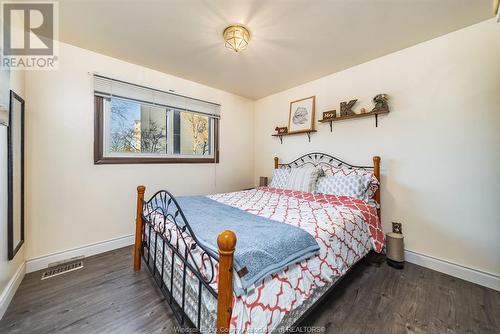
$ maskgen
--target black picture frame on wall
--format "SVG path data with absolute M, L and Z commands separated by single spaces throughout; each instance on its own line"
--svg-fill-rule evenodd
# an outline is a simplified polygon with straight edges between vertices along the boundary
M 10 93 L 9 114 L 9 124 L 7 132 L 8 156 L 8 218 L 7 227 L 8 231 L 8 260 L 12 260 L 23 244 L 24 242 L 24 135 L 25 101 L 11 89 Z

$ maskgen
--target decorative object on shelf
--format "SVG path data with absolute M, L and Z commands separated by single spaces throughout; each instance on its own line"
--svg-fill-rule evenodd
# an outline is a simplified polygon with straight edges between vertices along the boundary
M 352 109 L 355 104 L 357 101 L 357 99 L 353 99 L 355 100 L 351 100 L 348 102 L 341 102 L 340 105 L 340 117 L 356 115 L 356 114 Z
M 290 102 L 289 116 L 288 133 L 301 132 L 311 131 L 314 130 L 315 99 L 315 96 L 305 98 Z
M 262 177 L 262 175 L 259 179 L 259 185 L 260 187 L 267 186 L 268 184 L 268 177 Z
M 323 112 L 323 120 L 326 120 L 336 118 L 336 110 L 333 110 L 329 111 Z
M 23 99 L 14 92 L 10 90 L 9 119 L 9 125 L 7 130 L 8 152 L 8 157 L 7 174 L 8 178 L 7 195 L 8 200 L 7 219 L 7 233 L 8 255 L 8 260 L 12 260 L 23 244 L 24 242 L 24 123 L 25 103 Z
M 389 96 L 386 94 L 378 94 L 372 99 L 376 106 L 368 113 L 365 108 L 361 108 L 360 113 L 356 113 L 351 109 L 358 100 L 351 100 L 347 103 L 348 102 L 342 102 L 340 106 L 340 116 L 336 117 L 330 118 L 324 116 L 330 113 L 336 113 L 335 110 L 328 111 L 323 113 L 323 118 L 317 122 L 324 123 L 329 123 L 330 127 L 330 131 L 333 132 L 333 122 L 348 119 L 358 118 L 371 116 L 375 116 L 375 126 L 378 127 L 378 115 L 382 114 L 386 114 L 390 112 L 387 101 L 389 100 Z
M 387 101 L 388 101 L 389 97 L 387 94 L 377 94 L 373 99 L 374 104 L 375 102 L 375 107 L 370 111 L 373 112 L 385 112 L 385 111 L 389 112 L 389 109 Z
M 284 134 L 288 133 L 288 128 L 286 127 L 276 127 L 275 130 L 277 133 L 278 134 Z
M 387 264 L 397 269 L 404 269 L 404 238 L 402 233 L 391 232 L 386 234 L 386 250 Z M 394 231 L 394 224 L 393 229 Z
M 225 46 L 230 49 L 236 52 L 240 52 L 246 48 L 249 42 L 250 38 L 250 34 L 248 30 L 244 26 L 238 25 L 232 25 L 225 28 L 223 32 L 223 37 L 225 41 Z

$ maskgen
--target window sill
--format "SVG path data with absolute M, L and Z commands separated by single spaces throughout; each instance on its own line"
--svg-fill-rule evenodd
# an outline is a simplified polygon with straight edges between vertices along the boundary
M 200 164 L 205 163 L 217 163 L 219 162 L 218 158 L 211 157 L 209 158 L 175 158 L 171 157 L 161 158 L 153 158 L 121 157 L 103 157 L 94 160 L 94 165 L 107 164 L 191 164 L 196 163 Z

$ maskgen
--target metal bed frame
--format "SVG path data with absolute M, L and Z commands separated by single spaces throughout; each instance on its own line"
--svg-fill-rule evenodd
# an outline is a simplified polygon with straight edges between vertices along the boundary
M 170 192 L 162 190 L 152 196 L 150 200 L 143 204 L 143 210 L 141 218 L 143 222 L 141 234 L 143 239 L 140 253 L 152 276 L 169 303 L 180 325 L 184 326 L 188 321 L 188 327 L 193 327 L 192 321 L 186 316 L 185 309 L 186 276 L 188 270 L 198 278 L 198 314 L 195 328 L 200 328 L 202 288 L 204 288 L 217 299 L 217 293 L 210 284 L 213 283 L 216 275 L 214 262 L 218 258 L 210 251 L 201 246 L 198 241 L 176 200 Z M 174 283 L 174 268 L 177 259 L 181 261 L 183 270 L 182 277 L 182 296 L 180 306 L 173 296 Z M 164 285 L 164 275 L 165 257 L 167 248 L 171 251 L 170 265 L 170 286 Z M 197 268 L 192 252 L 197 248 L 203 249 L 202 263 L 205 268 Z M 161 271 L 159 272 L 156 267 L 158 250 L 158 237 L 162 242 L 161 259 Z M 174 240 L 172 230 L 165 230 L 165 223 L 166 219 L 175 224 L 177 238 Z M 185 237 L 186 230 L 192 238 L 192 242 L 188 242 Z M 163 228 L 158 231 L 154 230 L 153 226 L 160 226 L 163 222 Z M 154 235 L 154 252 L 151 251 L 153 233 Z M 146 239 L 146 227 L 149 231 Z M 210 274 L 202 274 L 202 270 Z M 184 248 L 183 254 L 179 248 Z
M 136 228 L 134 258 L 134 271 L 140 270 L 142 258 L 159 288 L 169 304 L 180 326 L 200 330 L 201 318 L 202 290 L 208 291 L 217 301 L 217 322 L 216 329 L 217 333 L 229 332 L 233 296 L 232 281 L 233 272 L 232 268 L 234 251 L 236 244 L 236 237 L 232 231 L 223 231 L 218 238 L 219 254 L 214 254 L 199 243 L 178 203 L 171 193 L 165 190 L 161 190 L 155 193 L 148 201 L 144 201 L 145 186 L 138 186 L 137 191 L 137 205 Z M 333 156 L 323 153 L 309 153 L 298 158 L 289 163 L 279 163 L 278 157 L 274 157 L 274 168 L 300 168 L 308 166 L 329 166 L 372 171 L 380 183 L 380 156 L 373 157 L 374 166 L 358 166 L 349 164 Z M 198 291 L 196 324 L 194 324 L 186 313 L 186 277 L 189 271 L 198 281 Z M 299 327 L 300 324 L 333 289 L 345 275 L 340 278 L 316 301 L 312 305 L 288 330 Z M 182 283 L 180 303 L 174 297 L 174 269 L 180 262 L 182 269 Z M 170 280 L 169 284 L 164 284 L 166 252 L 171 253 L 169 273 Z M 158 239 L 161 244 L 161 271 L 157 268 L 156 264 L 158 260 Z M 193 250 L 201 251 L 201 263 L 197 264 L 193 256 Z M 218 288 L 216 292 L 212 285 L 217 277 L 216 268 L 217 261 L 219 269 L 217 282 Z M 165 228 L 167 220 L 175 225 L 175 231 Z M 380 189 L 375 194 L 375 200 L 380 204 Z M 152 227 L 158 225 L 158 231 Z M 377 210 L 380 218 L 380 209 Z M 185 239 L 187 234 L 190 240 Z

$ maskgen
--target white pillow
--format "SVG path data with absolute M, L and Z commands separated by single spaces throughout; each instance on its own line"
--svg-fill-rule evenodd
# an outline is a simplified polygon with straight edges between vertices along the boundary
M 267 186 L 274 188 L 276 188 L 285 189 L 290 175 L 290 169 L 280 168 L 278 169 L 274 169 L 273 172 L 272 179 L 269 185 Z
M 319 168 L 292 168 L 290 174 L 286 187 L 288 189 L 297 191 L 310 192 L 315 192 L 316 185 L 318 178 L 323 171 Z
M 318 193 L 352 197 L 368 201 L 369 199 L 368 190 L 371 183 L 371 178 L 367 175 L 335 175 L 333 176 L 329 176 L 321 177 L 318 179 L 316 191 Z

